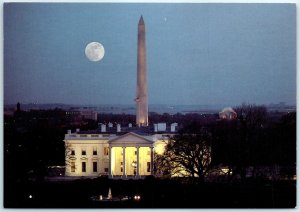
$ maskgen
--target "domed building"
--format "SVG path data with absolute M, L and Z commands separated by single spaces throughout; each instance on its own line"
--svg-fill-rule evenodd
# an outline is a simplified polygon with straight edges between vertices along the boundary
M 227 107 L 225 108 L 220 112 L 219 113 L 219 118 L 222 119 L 228 120 L 232 120 L 237 118 L 237 114 L 231 107 Z

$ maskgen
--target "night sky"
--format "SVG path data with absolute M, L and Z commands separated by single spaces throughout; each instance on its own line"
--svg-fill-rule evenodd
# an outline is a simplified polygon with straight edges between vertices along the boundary
M 103 4 L 82 4 L 10 3 L 4 5 L 4 104 L 14 104 L 18 102 L 29 103 L 104 104 L 134 104 L 136 89 L 137 27 L 140 16 L 143 15 L 146 27 L 149 104 L 189 105 L 196 104 L 206 105 L 219 104 L 237 105 L 244 103 L 265 104 L 283 102 L 290 104 L 296 104 L 296 9 L 294 4 L 128 4 Z M 101 42 L 105 49 L 105 56 L 100 62 L 92 62 L 87 59 L 84 52 L 86 45 L 93 41 Z

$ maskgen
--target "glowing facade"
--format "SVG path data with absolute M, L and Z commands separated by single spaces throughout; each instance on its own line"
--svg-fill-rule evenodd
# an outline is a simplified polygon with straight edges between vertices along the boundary
M 119 178 L 123 179 L 132 178 L 140 178 L 153 174 L 153 162 L 154 154 L 163 154 L 167 138 L 165 134 L 141 135 L 131 132 L 126 133 L 122 135 L 110 134 L 84 134 L 77 132 L 73 133 L 69 133 L 65 135 L 65 159 L 66 163 L 65 176 L 79 176 L 94 177 L 106 175 L 112 178 Z
M 137 66 L 137 83 L 136 100 L 135 98 L 136 104 L 136 125 L 139 126 L 148 126 L 148 102 L 147 81 L 147 73 L 146 52 L 146 43 L 145 26 L 144 21 L 142 15 L 141 17 L 138 26 L 138 33 Z

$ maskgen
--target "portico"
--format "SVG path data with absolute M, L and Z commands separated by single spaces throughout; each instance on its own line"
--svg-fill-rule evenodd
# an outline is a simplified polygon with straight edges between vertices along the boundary
M 153 174 L 153 141 L 149 138 L 131 132 L 116 138 L 109 141 L 109 172 L 108 174 L 110 178 L 120 178 L 124 179 L 129 178 L 140 178 L 144 176 L 151 175 Z

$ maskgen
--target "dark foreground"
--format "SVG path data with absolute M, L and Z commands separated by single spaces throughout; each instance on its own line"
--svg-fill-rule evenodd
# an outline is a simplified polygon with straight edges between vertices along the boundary
M 296 205 L 296 181 L 265 181 L 261 180 L 231 183 L 211 183 L 197 184 L 183 183 L 178 180 L 165 180 L 150 178 L 143 180 L 110 180 L 106 178 L 100 178 L 96 179 L 89 179 L 64 182 L 40 182 L 22 183 L 11 185 L 5 184 L 4 205 L 7 208 L 294 208 Z M 107 196 L 110 187 L 114 198 L 125 196 L 132 197 L 139 194 L 142 198 L 138 201 L 133 199 L 125 201 L 104 202 L 94 201 L 90 197 L 100 195 Z

